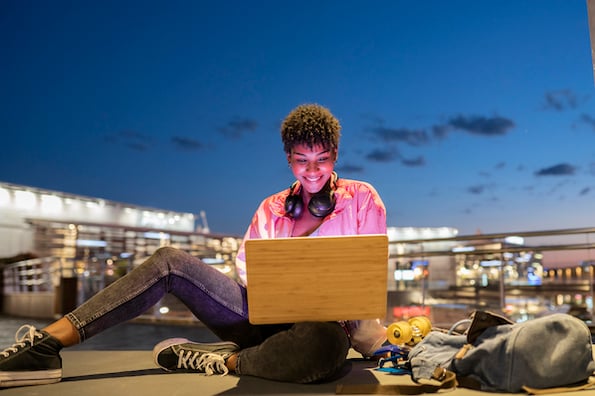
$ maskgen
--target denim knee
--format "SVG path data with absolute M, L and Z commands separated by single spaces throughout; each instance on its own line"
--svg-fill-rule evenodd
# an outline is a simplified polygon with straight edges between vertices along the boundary
M 296 324 L 296 330 L 298 331 L 305 326 L 309 327 L 307 332 L 311 335 L 307 342 L 300 346 L 305 357 L 309 359 L 304 362 L 304 371 L 302 374 L 302 380 L 297 381 L 303 383 L 320 382 L 335 376 L 344 366 L 350 345 L 349 340 L 344 330 L 338 323 L 312 322 L 313 323 Z
M 176 248 L 168 246 L 164 246 L 157 249 L 142 265 L 148 266 L 152 266 L 156 271 L 162 275 L 169 275 L 172 271 L 176 272 L 176 269 L 183 271 L 183 269 L 196 259 L 188 253 Z
M 163 258 L 174 258 L 177 256 L 182 256 L 187 255 L 187 253 L 176 248 L 169 246 L 165 246 L 157 249 L 151 256 L 148 261 L 155 261 L 158 263 L 163 263 Z
M 350 345 L 348 337 L 340 325 L 335 322 L 306 322 L 294 324 L 290 329 L 281 331 L 271 336 L 259 345 L 242 350 L 238 357 L 238 366 L 236 372 L 241 375 L 250 375 L 273 380 L 297 383 L 308 383 L 324 381 L 336 375 L 343 368 Z

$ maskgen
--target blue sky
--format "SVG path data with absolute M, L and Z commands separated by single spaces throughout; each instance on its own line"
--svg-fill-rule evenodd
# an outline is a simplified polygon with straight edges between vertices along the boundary
M 0 4 L 0 39 L 3 61 L 0 76 L 0 121 L 3 154 L 0 181 L 21 184 L 163 209 L 196 213 L 205 209 L 211 231 L 242 234 L 259 202 L 266 196 L 289 186 L 293 180 L 280 143 L 279 125 L 288 112 L 300 103 L 318 103 L 329 107 L 343 125 L 338 168 L 339 176 L 369 181 L 377 188 L 387 206 L 388 226 L 446 226 L 458 228 L 461 234 L 555 229 L 594 226 L 595 214 L 595 97 L 586 0 L 311 1 L 51 1 L 3 0 Z

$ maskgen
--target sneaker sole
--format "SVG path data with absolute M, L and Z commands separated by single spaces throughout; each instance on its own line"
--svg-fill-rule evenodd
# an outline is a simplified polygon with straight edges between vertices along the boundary
M 155 364 L 159 367 L 166 371 L 171 372 L 173 371 L 159 364 L 158 359 L 160 353 L 170 347 L 174 345 L 182 344 L 187 343 L 196 343 L 192 341 L 185 338 L 171 338 L 162 341 L 156 345 L 153 349 L 153 359 Z M 213 346 L 233 346 L 237 348 L 237 346 L 234 342 L 225 341 L 221 342 L 207 343 Z
M 60 382 L 62 377 L 62 369 L 58 369 L 54 370 L 25 371 L 5 372 L 0 372 L 0 388 L 34 385 L 50 384 Z

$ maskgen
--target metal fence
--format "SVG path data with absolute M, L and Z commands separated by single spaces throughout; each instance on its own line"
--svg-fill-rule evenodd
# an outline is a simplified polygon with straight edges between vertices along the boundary
M 6 265 L 3 269 L 3 293 L 22 293 L 53 292 L 60 284 L 60 279 L 66 276 L 72 277 L 73 273 L 72 268 L 65 267 L 64 263 L 61 258 L 53 257 L 45 257 L 26 260 Z
M 482 308 L 498 310 L 522 320 L 559 309 L 574 309 L 578 306 L 589 313 L 593 313 L 593 282 L 595 258 L 595 228 L 574 228 L 553 230 L 469 235 L 441 238 L 391 241 L 389 265 L 393 265 L 395 289 L 408 291 L 417 290 L 417 300 L 403 303 L 422 305 L 457 304 L 474 308 Z
M 401 293 L 410 297 L 399 299 L 389 298 L 389 304 L 402 306 L 413 305 L 424 307 L 451 304 L 460 304 L 471 308 L 484 307 L 506 311 L 512 315 L 533 306 L 550 309 L 565 305 L 584 305 L 589 313 L 593 311 L 593 282 L 595 258 L 595 228 L 576 228 L 570 229 L 457 236 L 444 238 L 395 240 L 390 242 L 388 268 L 388 295 Z M 107 256 L 89 258 L 83 261 L 66 260 L 55 257 L 38 258 L 5 265 L 3 269 L 3 295 L 53 293 L 63 307 L 80 304 L 133 268 L 132 259 L 117 260 Z M 167 297 L 148 314 L 155 319 L 167 317 L 191 318 L 192 316 L 181 303 Z M 65 299 L 75 300 L 65 305 Z M 230 271 L 228 264 L 222 271 Z

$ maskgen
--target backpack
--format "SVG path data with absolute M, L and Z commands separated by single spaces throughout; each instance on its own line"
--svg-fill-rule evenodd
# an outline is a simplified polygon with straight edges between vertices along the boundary
M 587 325 L 575 317 L 565 314 L 554 314 L 520 323 L 512 323 L 508 319 L 492 313 L 477 310 L 472 317 L 471 323 L 465 335 L 453 335 L 433 330 L 418 344 L 413 347 L 408 355 L 412 379 L 419 383 L 431 383 L 436 377 L 436 373 L 442 370 L 455 373 L 459 386 L 486 391 L 544 393 L 546 389 L 565 387 L 557 391 L 582 389 L 590 386 L 589 378 L 595 371 L 595 363 L 593 356 L 591 333 Z

